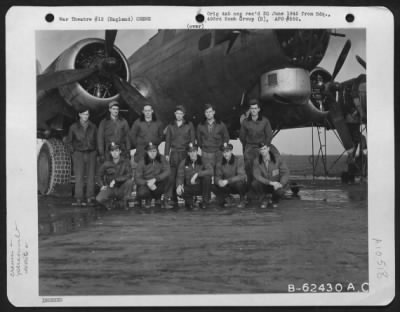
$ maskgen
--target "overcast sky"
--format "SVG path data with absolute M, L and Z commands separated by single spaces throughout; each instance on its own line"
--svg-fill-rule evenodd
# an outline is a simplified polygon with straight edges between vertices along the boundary
M 351 40 L 352 46 L 340 73 L 336 76 L 336 81 L 343 81 L 357 76 L 365 71 L 358 63 L 355 58 L 356 54 L 360 56 L 366 61 L 365 34 L 365 29 L 360 29 L 344 30 L 338 29 L 337 32 L 346 34 L 346 38 L 331 36 L 325 57 L 319 65 L 332 73 L 338 57 L 347 39 Z M 43 70 L 66 49 L 79 40 L 86 38 L 104 38 L 104 31 L 96 30 L 91 31 L 36 31 L 36 56 Z M 277 145 L 282 153 L 290 154 L 311 155 L 311 128 L 308 129 L 304 129 L 282 130 L 274 139 L 274 144 Z M 127 58 L 142 45 L 147 42 L 149 38 L 155 34 L 157 30 L 119 30 L 117 36 L 115 43 L 121 50 L 125 54 Z M 338 140 L 332 131 L 327 131 L 327 154 L 340 154 L 344 151 Z M 318 137 L 314 134 L 314 142 L 318 141 Z M 314 146 L 317 150 L 319 146 Z

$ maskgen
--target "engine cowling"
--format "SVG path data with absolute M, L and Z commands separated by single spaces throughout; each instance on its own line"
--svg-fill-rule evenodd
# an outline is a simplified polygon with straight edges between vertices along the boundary
M 58 87 L 60 94 L 68 104 L 77 109 L 83 104 L 93 112 L 98 111 L 105 108 L 111 100 L 117 100 L 120 96 L 115 88 L 110 76 L 103 74 L 99 71 L 78 82 L 75 82 Z M 44 73 L 72 69 L 78 69 L 87 68 L 96 65 L 100 65 L 105 58 L 104 40 L 95 38 L 90 38 L 79 41 L 66 50 L 48 67 Z M 130 81 L 130 74 L 127 60 L 121 51 L 114 45 L 111 56 L 115 61 L 115 73 L 124 80 Z
M 262 74 L 260 80 L 261 92 L 260 96 L 263 101 L 275 101 L 280 98 L 287 100 L 281 102 L 285 103 L 303 104 L 307 103 L 310 96 L 311 91 L 309 73 L 307 70 L 300 68 L 285 68 L 281 69 L 275 70 Z

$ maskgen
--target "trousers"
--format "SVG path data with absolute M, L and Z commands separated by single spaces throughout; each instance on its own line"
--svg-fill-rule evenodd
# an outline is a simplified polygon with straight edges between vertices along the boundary
M 260 200 L 263 200 L 267 198 L 271 198 L 273 201 L 277 202 L 282 198 L 284 194 L 286 189 L 285 186 L 276 190 L 274 190 L 273 186 L 264 184 L 256 180 L 253 180 L 252 185 L 252 187 Z
M 214 188 L 213 190 L 216 196 L 217 202 L 219 203 L 223 203 L 226 197 L 230 194 L 239 194 L 241 199 L 243 199 L 247 191 L 247 186 L 245 182 L 243 181 L 239 181 L 234 183 L 226 185 L 225 187 L 221 187 L 216 184 L 215 183 Z
M 218 151 L 210 153 L 202 151 L 202 156 L 201 154 L 202 160 L 204 165 L 210 164 L 213 169 L 213 174 L 215 174 L 215 172 L 216 164 L 221 162 L 223 156 L 221 151 Z
M 176 187 L 176 179 L 177 175 L 178 167 L 181 161 L 185 159 L 187 155 L 187 151 L 179 151 L 171 150 L 169 160 L 171 172 L 169 179 L 169 182 L 166 191 L 166 195 L 176 201 L 177 200 Z
M 128 200 L 131 195 L 132 192 L 133 180 L 131 179 L 126 180 L 121 186 L 112 188 L 108 187 L 105 189 L 100 191 L 96 198 L 96 199 L 99 203 L 103 204 L 110 200 L 114 199 L 121 200 Z
M 167 179 L 162 181 L 156 182 L 156 186 L 157 188 L 153 191 L 149 189 L 147 185 L 139 185 L 137 186 L 137 190 L 136 199 L 139 201 L 143 199 L 146 199 L 153 198 L 157 200 L 160 199 L 166 188 L 168 184 L 168 180 Z
M 246 145 L 244 152 L 244 156 L 245 170 L 247 176 L 247 180 L 249 184 L 250 186 L 253 180 L 253 162 L 259 155 L 259 149 L 257 145 Z
M 85 172 L 86 174 L 86 195 L 87 199 L 95 198 L 95 182 L 96 160 L 96 151 L 84 151 L 86 152 L 78 151 L 74 151 L 72 155 L 73 167 L 75 178 L 75 198 L 82 200 L 84 196 Z
M 200 183 L 196 184 L 185 184 L 184 187 L 184 191 L 182 196 L 185 201 L 186 202 L 191 201 L 193 197 L 193 196 L 197 196 L 202 195 L 203 199 L 203 201 L 207 203 L 210 201 L 211 193 L 211 178 L 210 176 L 206 176 L 204 177 L 198 179 L 200 179 Z

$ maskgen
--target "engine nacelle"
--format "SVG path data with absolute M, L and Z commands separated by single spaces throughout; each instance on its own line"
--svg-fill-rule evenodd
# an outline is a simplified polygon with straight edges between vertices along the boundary
M 260 96 L 263 101 L 277 101 L 277 98 L 287 99 L 281 102 L 287 102 L 295 104 L 304 104 L 308 102 L 311 92 L 309 73 L 307 70 L 300 68 L 286 68 L 282 69 L 274 70 L 263 74 L 260 79 L 261 92 Z
M 112 80 L 108 77 L 96 73 L 81 81 L 68 84 L 59 87 L 59 93 L 69 105 L 76 109 L 83 105 L 87 107 L 92 111 L 98 111 L 107 107 L 108 103 L 112 100 L 118 99 L 119 95 L 113 84 Z M 104 40 L 93 38 L 80 40 L 63 52 L 45 71 L 45 73 L 64 70 L 85 68 L 98 63 L 105 58 L 104 51 Z M 118 69 L 116 74 L 127 81 L 130 79 L 130 75 L 128 63 L 124 55 L 115 45 L 111 56 L 115 58 L 118 63 Z

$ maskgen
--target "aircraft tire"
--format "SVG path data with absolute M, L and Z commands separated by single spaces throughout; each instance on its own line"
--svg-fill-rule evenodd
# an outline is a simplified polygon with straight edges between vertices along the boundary
M 69 183 L 71 178 L 71 157 L 64 143 L 58 139 L 52 138 L 48 140 L 44 140 L 43 144 L 41 147 L 38 157 L 38 190 L 40 194 L 45 195 L 52 193 L 56 184 Z

